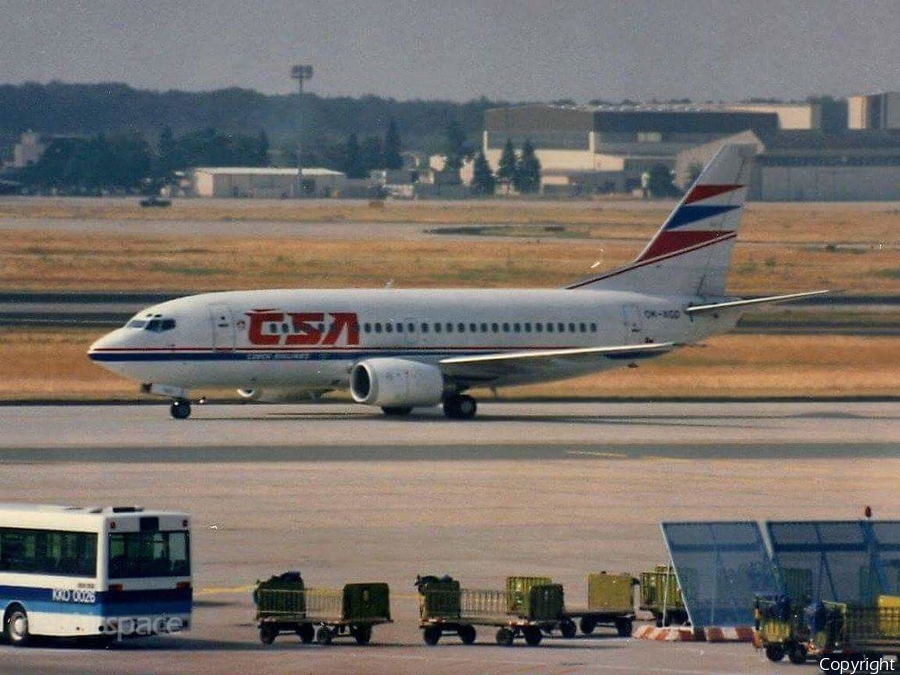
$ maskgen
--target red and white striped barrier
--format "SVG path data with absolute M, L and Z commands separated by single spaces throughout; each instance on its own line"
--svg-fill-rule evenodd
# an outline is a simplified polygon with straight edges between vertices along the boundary
M 707 627 L 704 629 L 706 637 L 706 641 L 711 642 L 752 642 L 754 638 L 754 631 L 752 627 L 740 626 L 742 627 Z
M 689 627 L 658 627 L 650 625 L 642 625 L 633 630 L 632 637 L 640 639 L 660 641 L 681 641 L 690 642 L 702 640 L 702 633 L 699 638 L 694 634 L 694 630 Z

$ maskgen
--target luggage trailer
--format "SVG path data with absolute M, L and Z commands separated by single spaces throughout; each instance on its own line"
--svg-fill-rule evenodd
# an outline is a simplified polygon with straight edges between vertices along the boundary
M 476 626 L 496 627 L 495 642 L 500 645 L 510 646 L 521 636 L 530 647 L 540 645 L 544 632 L 550 632 L 559 622 L 563 606 L 563 590 L 560 584 L 543 584 L 531 586 L 524 599 L 521 593 L 508 591 L 461 588 L 458 581 L 448 578 L 426 577 L 417 582 L 420 594 L 420 626 L 425 644 L 435 646 L 444 634 L 456 634 L 465 645 L 474 643 L 477 636 Z
M 565 608 L 559 624 L 560 631 L 565 638 L 573 638 L 577 634 L 576 619 L 583 635 L 591 635 L 597 626 L 614 627 L 620 637 L 631 637 L 635 615 L 634 588 L 639 582 L 629 574 L 610 574 L 603 572 L 588 575 L 588 608 Z
M 374 626 L 392 622 L 389 603 L 389 589 L 387 583 L 348 583 L 342 589 L 326 589 L 304 588 L 301 580 L 292 584 L 280 578 L 274 578 L 268 582 L 260 582 L 254 594 L 257 605 L 257 623 L 260 641 L 264 644 L 272 644 L 278 635 L 285 633 L 295 633 L 305 645 L 315 641 L 326 646 L 336 637 L 352 637 L 362 646 L 370 642 Z

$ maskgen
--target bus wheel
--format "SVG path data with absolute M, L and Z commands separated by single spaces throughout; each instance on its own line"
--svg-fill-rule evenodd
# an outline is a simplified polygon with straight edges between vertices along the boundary
M 26 611 L 20 605 L 13 605 L 7 612 L 4 624 L 4 632 L 7 639 L 11 645 L 19 647 L 24 646 L 30 641 L 30 635 L 28 625 L 28 617 Z

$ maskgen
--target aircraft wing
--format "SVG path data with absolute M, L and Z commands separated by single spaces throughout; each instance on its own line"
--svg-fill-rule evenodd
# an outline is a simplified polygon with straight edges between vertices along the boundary
M 819 290 L 815 291 L 775 296 L 770 296 L 751 299 L 743 299 L 710 304 L 693 306 L 686 308 L 686 313 L 691 314 L 696 314 L 724 309 L 761 304 L 776 303 L 795 299 L 808 297 L 825 294 L 831 292 L 828 290 Z
M 675 347 L 676 343 L 658 343 L 621 346 L 576 348 L 495 353 L 491 354 L 451 357 L 440 360 L 438 364 L 442 372 L 449 377 L 476 382 L 480 381 L 487 382 L 511 373 L 538 373 L 551 367 L 567 366 L 576 369 L 580 366 L 595 363 L 600 359 L 621 360 L 629 361 L 652 357 L 668 352 Z

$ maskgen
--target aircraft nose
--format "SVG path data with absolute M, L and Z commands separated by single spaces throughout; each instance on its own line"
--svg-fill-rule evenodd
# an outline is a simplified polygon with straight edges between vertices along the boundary
M 119 333 L 119 329 L 106 334 L 95 341 L 91 344 L 87 352 L 88 356 L 93 360 L 97 360 L 103 352 L 115 347 L 117 343 L 117 337 Z

